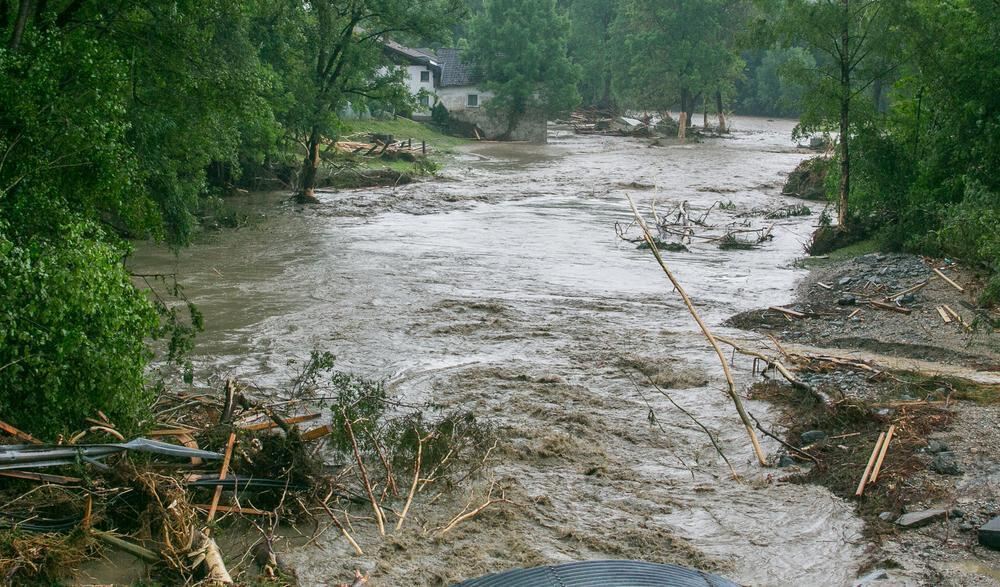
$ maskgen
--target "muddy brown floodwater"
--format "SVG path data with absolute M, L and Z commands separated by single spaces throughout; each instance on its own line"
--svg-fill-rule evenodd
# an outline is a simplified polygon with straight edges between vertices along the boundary
M 376 585 L 438 585 L 508 568 L 592 558 L 631 558 L 700 566 L 750 585 L 844 585 L 856 576 L 865 544 L 851 506 L 821 488 L 776 482 L 757 465 L 723 387 L 722 370 L 650 255 L 615 237 L 614 223 L 629 221 L 627 193 L 645 210 L 655 196 L 660 211 L 687 199 L 695 209 L 730 200 L 739 211 L 790 204 L 779 192 L 782 177 L 807 155 L 790 141 L 792 122 L 742 118 L 731 138 L 653 147 L 637 139 L 578 136 L 553 128 L 548 146 L 482 144 L 469 146 L 445 165 L 442 180 L 383 189 L 320 194 L 321 205 L 304 208 L 287 203 L 284 194 L 248 196 L 247 209 L 267 217 L 253 228 L 209 234 L 177 256 L 156 247 L 141 247 L 132 262 L 137 271 L 178 271 L 189 297 L 205 313 L 207 326 L 193 357 L 203 387 L 210 374 L 233 374 L 267 389 L 289 381 L 295 369 L 286 363 L 319 348 L 336 354 L 339 368 L 390 381 L 391 393 L 403 399 L 464 407 L 507 428 L 496 469 L 515 505 L 473 519 L 442 538 L 426 537 L 418 526 L 384 542 L 359 525 L 356 536 L 367 552 L 360 558 L 332 531 L 310 546 L 289 540 L 284 553 L 306 586 L 343 581 L 355 567 L 371 572 Z M 712 244 L 695 244 L 690 252 L 668 254 L 668 260 L 711 325 L 739 311 L 787 302 L 804 271 L 793 266 L 820 211 L 811 216 L 777 221 L 773 241 L 756 250 L 721 251 Z M 701 430 L 651 388 L 637 389 L 622 372 L 622 363 L 639 364 L 717 435 L 744 482 L 735 482 Z M 425 524 L 455 515 L 468 499 L 463 493 L 424 507 Z M 750 401 L 749 410 L 766 421 L 768 406 Z M 654 189 L 628 187 L 634 181 Z

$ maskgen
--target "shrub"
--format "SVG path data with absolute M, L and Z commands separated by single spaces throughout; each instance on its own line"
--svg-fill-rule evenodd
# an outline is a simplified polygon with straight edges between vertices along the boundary
M 144 370 L 151 355 L 144 341 L 157 328 L 157 314 L 147 298 L 134 287 L 122 262 L 123 250 L 100 241 L 99 230 L 83 223 L 64 227 L 58 240 L 35 237 L 20 244 L 8 237 L 6 227 L 0 224 L 0 418 L 33 434 L 51 438 L 84 425 L 83 419 L 101 410 L 124 431 L 134 430 L 147 413 L 151 396 L 144 383 Z

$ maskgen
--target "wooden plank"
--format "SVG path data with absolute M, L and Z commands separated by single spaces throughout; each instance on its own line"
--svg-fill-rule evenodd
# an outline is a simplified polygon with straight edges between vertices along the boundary
M 66 485 L 67 484 L 74 484 L 81 483 L 82 479 L 78 478 L 58 475 L 12 470 L 5 471 L 0 471 L 0 476 L 50 483 Z
M 273 512 L 240 506 L 234 506 L 216 505 L 214 509 L 218 512 L 227 513 L 234 513 L 250 515 L 265 516 L 270 516 Z M 193 507 L 203 511 L 210 511 L 212 507 L 210 504 L 193 504 Z
M 767 309 L 778 312 L 794 318 L 801 319 L 807 318 L 805 314 L 792 310 L 785 308 L 772 306 Z
M 933 271 L 941 278 L 960 292 L 964 293 L 965 292 L 964 288 L 945 275 L 944 273 L 937 268 L 933 268 Z
M 949 314 L 945 310 L 942 306 L 938 306 L 936 309 L 945 324 L 951 323 L 953 320 Z
M 234 446 L 236 439 L 235 431 L 230 433 L 225 452 L 224 457 L 219 476 L 219 480 L 223 481 L 226 479 Z M 224 486 L 220 485 L 215 488 L 212 501 L 207 517 L 207 522 L 211 523 L 214 518 Z
M 241 429 L 247 431 L 259 431 L 266 430 L 278 427 L 277 423 L 273 421 L 264 422 L 242 426 Z M 282 419 L 287 424 L 295 424 L 310 421 L 318 418 L 323 414 L 319 413 L 314 413 Z
M 304 441 L 310 441 L 325 437 L 333 432 L 333 426 L 328 424 L 311 430 L 304 433 L 300 438 Z
M 879 436 L 860 482 L 857 488 L 855 495 L 858 497 L 862 496 L 875 462 L 877 458 L 886 435 L 883 431 Z
M 833 286 L 826 284 L 822 282 L 817 282 L 817 285 L 827 290 L 834 290 Z
M 874 307 L 885 310 L 905 314 L 912 314 L 912 309 L 899 306 L 892 304 L 888 304 L 881 302 L 873 300 L 869 300 L 868 304 Z
M 892 438 L 895 431 L 895 426 L 891 425 L 887 433 L 879 454 L 878 458 L 872 471 L 869 483 L 874 483 L 876 482 L 885 457 L 887 453 Z

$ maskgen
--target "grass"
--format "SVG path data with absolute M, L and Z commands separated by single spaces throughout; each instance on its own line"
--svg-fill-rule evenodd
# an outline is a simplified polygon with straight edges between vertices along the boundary
M 342 121 L 342 137 L 346 139 L 349 135 L 375 133 L 392 135 L 397 140 L 404 140 L 412 138 L 415 142 L 426 141 L 429 147 L 438 153 L 450 153 L 457 148 L 470 142 L 468 139 L 450 136 L 443 134 L 430 125 L 397 116 L 394 120 L 367 119 Z
M 874 239 L 867 239 L 832 251 L 828 254 L 817 257 L 805 257 L 800 260 L 799 265 L 806 267 L 820 267 L 860 256 L 867 254 L 881 252 L 879 245 Z

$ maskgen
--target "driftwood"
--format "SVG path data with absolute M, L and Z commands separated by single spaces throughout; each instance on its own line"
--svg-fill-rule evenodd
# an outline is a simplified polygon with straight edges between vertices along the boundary
M 643 232 L 650 249 L 669 280 L 681 297 L 690 313 L 719 358 L 727 383 L 727 392 L 730 396 L 749 437 L 755 454 L 762 467 L 767 465 L 766 457 L 760 445 L 752 423 L 744 408 L 724 354 L 721 348 L 710 330 L 701 318 L 689 297 L 661 256 L 657 247 L 653 236 L 631 198 L 626 195 L 636 220 Z M 685 127 L 682 123 L 681 128 Z

